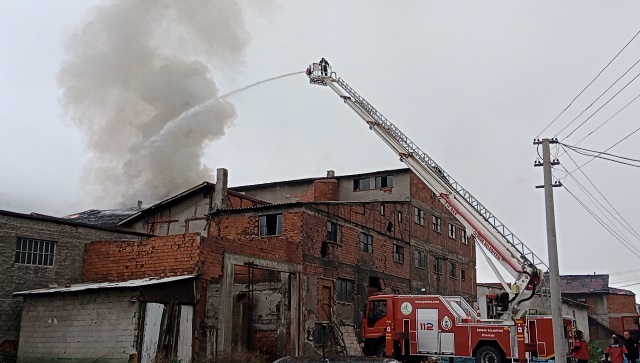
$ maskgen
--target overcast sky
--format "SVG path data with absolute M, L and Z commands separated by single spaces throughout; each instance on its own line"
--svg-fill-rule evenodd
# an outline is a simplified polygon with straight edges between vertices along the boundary
M 211 61 L 212 74 L 221 94 L 270 77 L 301 70 L 321 57 L 329 59 L 335 71 L 472 193 L 528 245 L 547 261 L 543 191 L 533 187 L 542 183 L 542 169 L 532 167 L 537 155 L 532 141 L 610 61 L 640 29 L 637 19 L 640 9 L 639 2 L 548 1 L 524 2 L 502 1 L 403 1 L 331 1 L 321 2 L 276 0 L 244 9 L 244 18 L 237 25 L 245 28 L 251 40 L 233 65 Z M 92 158 L 86 134 L 74 126 L 61 107 L 61 88 L 56 79 L 66 56 L 65 44 L 89 19 L 88 10 L 102 1 L 52 1 L 11 0 L 0 2 L 0 146 L 0 209 L 63 215 L 87 209 L 113 207 L 110 198 L 94 201 L 86 165 Z M 231 96 L 238 115 L 224 136 L 207 147 L 201 163 L 211 168 L 228 167 L 231 186 L 324 175 L 330 169 L 346 174 L 404 167 L 397 158 L 330 89 L 310 85 L 303 74 L 270 82 Z M 609 216 L 603 224 L 620 230 L 627 247 L 603 228 L 570 194 L 569 190 L 602 217 L 574 179 L 563 180 L 567 188 L 555 188 L 560 268 L 562 274 L 609 273 L 616 287 L 640 283 L 640 239 L 632 235 L 640 229 L 636 203 L 640 198 L 638 168 L 596 159 L 581 170 L 572 175 L 609 209 L 613 207 L 630 223 L 631 234 Z M 557 136 L 563 142 L 572 146 L 598 127 L 640 93 L 640 84 L 631 84 L 572 134 L 568 134 L 640 72 L 636 67 L 563 132 L 559 132 L 640 58 L 640 37 L 633 42 L 541 137 Z M 639 100 L 578 144 L 582 148 L 603 151 L 638 128 Z M 639 159 L 638 132 L 611 149 L 609 153 Z M 564 156 L 560 151 L 560 163 L 570 171 L 576 168 L 569 156 L 582 163 L 590 159 L 572 152 Z M 479 260 L 479 281 L 496 281 L 486 264 Z M 640 284 L 625 287 L 640 294 Z M 132 195 L 131 206 L 138 200 Z M 606 202 L 592 184 L 606 197 Z

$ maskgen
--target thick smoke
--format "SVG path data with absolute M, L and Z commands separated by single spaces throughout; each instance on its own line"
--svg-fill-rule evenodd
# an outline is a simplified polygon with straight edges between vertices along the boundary
M 67 47 L 67 58 L 60 71 L 58 81 L 63 90 L 62 102 L 74 125 L 84 131 L 91 154 L 86 171 L 89 186 L 93 188 L 98 206 L 133 206 L 139 199 L 151 204 L 203 181 L 212 179 L 212 170 L 202 163 L 203 150 L 208 143 L 224 135 L 224 130 L 236 117 L 236 109 L 229 101 L 218 98 L 218 90 L 213 75 L 213 68 L 232 68 L 241 62 L 250 38 L 243 24 L 242 8 L 233 0 L 200 1 L 196 0 L 119 0 L 109 2 L 94 9 L 88 22 L 70 38 Z

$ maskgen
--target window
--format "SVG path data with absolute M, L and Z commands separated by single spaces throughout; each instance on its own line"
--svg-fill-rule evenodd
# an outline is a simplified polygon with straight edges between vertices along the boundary
M 259 236 L 274 236 L 282 234 L 282 220 L 283 214 L 270 214 L 268 215 L 263 215 L 259 217 Z
M 449 274 L 451 278 L 456 278 L 456 266 L 455 262 L 450 262 L 450 265 Z
M 387 315 L 387 300 L 372 300 L 369 305 L 368 318 L 370 326 L 371 327 L 375 321 L 379 320 Z
M 379 189 L 384 188 L 388 188 L 393 187 L 393 176 L 389 175 L 390 176 L 377 176 L 375 179 L 375 188 Z
M 404 263 L 404 246 L 401 245 L 397 243 L 393 243 L 393 260 L 396 262 L 400 263 Z
M 360 238 L 359 247 L 360 251 L 369 252 L 367 253 L 372 253 L 372 239 L 373 239 L 372 235 L 367 234 L 363 233 L 360 233 Z
M 441 231 L 441 218 L 434 215 L 432 219 L 432 229 L 436 232 L 440 233 Z
M 397 217 L 398 219 L 398 223 L 402 223 L 403 216 L 402 211 L 398 211 Z
M 370 178 L 360 178 L 358 179 L 354 179 L 354 191 L 360 191 L 369 190 L 370 188 Z
M 16 264 L 21 264 L 43 266 L 53 266 L 56 246 L 56 242 L 42 240 L 30 239 L 18 237 L 16 242 L 15 261 Z
M 449 238 L 455 239 L 456 237 L 456 226 L 453 224 L 449 223 L 449 228 L 448 232 Z
M 425 254 L 423 251 L 416 250 L 415 252 L 414 250 L 414 261 L 415 267 L 423 269 L 426 267 L 426 263 Z
M 442 272 L 442 259 L 437 257 L 435 258 L 434 269 L 434 273 L 439 274 L 443 273 Z
M 385 206 L 386 205 L 382 204 L 380 206 L 380 213 L 383 217 L 385 214 Z
M 347 280 L 337 279 L 335 283 L 336 293 L 336 300 L 340 302 L 353 303 L 354 300 L 353 295 L 353 282 Z
M 461 269 L 460 272 L 461 280 L 464 280 L 462 281 L 466 280 L 466 271 Z
M 415 223 L 422 225 L 424 225 L 424 212 L 422 209 L 416 208 L 415 209 Z
M 462 239 L 461 240 L 463 244 L 467 245 L 469 244 L 468 237 L 466 230 L 461 230 Z
M 338 226 L 335 222 L 327 221 L 326 240 L 326 241 L 337 242 L 338 242 Z

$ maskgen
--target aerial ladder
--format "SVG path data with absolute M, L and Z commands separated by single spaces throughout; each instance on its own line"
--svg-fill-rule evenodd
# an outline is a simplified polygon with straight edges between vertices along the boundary
M 371 130 L 382 139 L 419 178 L 433 191 L 440 201 L 466 228 L 479 246 L 504 289 L 502 293 L 495 297 L 494 308 L 486 318 L 502 319 L 507 320 L 518 318 L 526 311 L 524 302 L 530 300 L 537 293 L 544 297 L 549 295 L 548 280 L 548 266 L 479 201 L 428 155 L 413 142 L 400 130 L 334 72 L 329 64 L 324 59 L 319 63 L 313 63 L 307 68 L 306 73 L 311 84 L 329 87 L 354 111 L 366 122 Z M 510 286 L 496 266 L 494 259 L 509 272 L 514 280 Z

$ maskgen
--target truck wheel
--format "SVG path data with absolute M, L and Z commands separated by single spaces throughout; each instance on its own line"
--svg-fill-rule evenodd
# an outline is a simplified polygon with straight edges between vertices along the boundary
M 476 363 L 502 363 L 502 356 L 500 351 L 496 348 L 492 346 L 485 346 L 481 348 L 477 351 L 476 357 Z
M 376 355 L 378 357 L 386 357 L 386 347 L 384 343 L 377 348 Z

